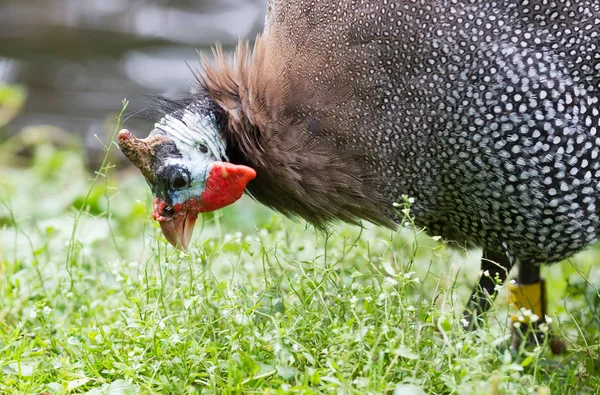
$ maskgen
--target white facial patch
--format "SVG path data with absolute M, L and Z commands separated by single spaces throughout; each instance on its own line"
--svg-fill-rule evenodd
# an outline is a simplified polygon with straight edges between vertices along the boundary
M 186 156 L 186 153 L 195 152 L 199 152 L 199 146 L 204 145 L 215 159 L 219 161 L 228 160 L 226 153 L 226 142 L 219 132 L 216 126 L 216 121 L 214 115 L 203 115 L 193 111 L 188 108 L 183 113 L 181 117 L 177 118 L 169 114 L 162 118 L 154 127 L 161 130 L 171 137 L 182 155 Z

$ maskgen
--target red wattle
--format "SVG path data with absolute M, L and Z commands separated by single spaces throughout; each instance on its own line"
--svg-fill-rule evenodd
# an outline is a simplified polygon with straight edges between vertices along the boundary
M 237 201 L 242 196 L 248 182 L 256 177 L 256 171 L 249 167 L 241 165 L 236 165 L 226 162 L 214 162 L 212 166 L 206 181 L 205 188 L 199 200 L 201 206 L 199 212 L 210 212 L 227 206 Z

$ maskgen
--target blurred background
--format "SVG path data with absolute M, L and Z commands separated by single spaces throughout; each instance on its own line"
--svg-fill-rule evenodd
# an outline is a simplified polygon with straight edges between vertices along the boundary
M 188 92 L 194 82 L 193 71 L 199 66 L 197 51 L 207 51 L 217 40 L 227 48 L 233 47 L 239 38 L 251 38 L 263 29 L 266 0 L 0 0 L 0 142 L 19 132 L 39 125 L 53 125 L 54 137 L 72 133 L 82 138 L 91 166 L 95 165 L 105 150 L 93 135 L 107 135 L 107 118 L 112 120 L 121 107 L 121 100 L 126 97 L 130 102 L 129 113 L 149 105 L 145 95 L 159 94 L 178 95 Z M 125 125 L 140 135 L 146 135 L 149 125 L 131 118 Z
M 391 287 L 399 278 L 402 303 L 392 302 L 412 321 L 426 323 L 431 317 L 430 303 L 445 315 L 452 311 L 457 321 L 479 273 L 481 251 L 450 248 L 409 226 L 397 233 L 367 225 L 365 229 L 339 225 L 328 235 L 308 227 L 302 222 L 287 219 L 244 197 L 239 203 L 200 217 L 190 256 L 168 248 L 157 223 L 151 218 L 152 196 L 141 174 L 129 164 L 115 146 L 107 153 L 124 97 L 129 100 L 128 115 L 149 106 L 148 94 L 183 95 L 195 84 L 194 72 L 199 66 L 197 51 L 208 51 L 215 41 L 232 50 L 239 38 L 252 39 L 263 27 L 267 0 L 0 0 L 0 378 L 0 394 L 21 383 L 21 393 L 65 393 L 49 391 L 48 380 L 76 380 L 92 358 L 99 361 L 93 384 L 124 378 L 145 382 L 155 380 L 136 376 L 140 369 L 120 366 L 107 374 L 104 363 L 115 354 L 111 343 L 99 344 L 97 326 L 121 339 L 132 327 L 128 320 L 138 316 L 145 333 L 188 310 L 186 303 L 206 289 L 208 301 L 186 325 L 191 334 L 213 329 L 211 321 L 224 330 L 214 337 L 229 344 L 231 327 L 246 327 L 246 315 L 229 314 L 235 310 L 248 311 L 246 296 L 273 288 L 287 297 L 286 306 L 330 314 L 329 303 L 344 310 L 356 298 L 354 283 Z M 564 362 L 557 377 L 576 376 L 582 393 L 594 393 L 600 374 L 599 349 L 588 348 L 600 340 L 600 292 L 599 243 L 570 260 L 543 269 L 549 291 L 550 314 L 556 318 L 558 333 L 571 341 L 574 363 Z M 508 299 L 503 287 L 490 321 L 495 342 L 507 327 Z M 142 138 L 150 132 L 153 124 L 127 115 L 123 125 Z M 425 359 L 437 378 L 441 364 L 432 351 L 423 352 Z M 171 377 L 181 362 L 163 364 L 157 377 Z M 130 345 L 123 348 L 123 355 L 136 355 L 140 336 L 136 332 Z M 530 387 L 529 373 L 520 376 L 502 361 L 514 379 Z M 163 339 L 179 336 L 179 324 L 167 325 Z M 27 361 L 31 380 L 14 367 L 14 361 Z M 217 362 L 227 378 L 230 359 Z M 158 393 L 185 393 L 181 389 L 157 388 Z M 366 332 L 348 334 L 348 338 L 363 340 Z M 231 294 L 244 301 L 231 309 Z M 298 304 L 296 283 L 307 302 Z M 343 330 L 333 337 L 327 333 L 323 339 L 338 339 L 347 333 Z M 164 343 L 176 347 L 189 343 L 169 340 Z M 468 363 L 478 363 L 488 354 L 479 354 Z M 296 327 L 296 310 L 291 310 L 291 327 Z M 153 357 L 141 353 L 140 360 L 149 362 Z M 189 366 L 177 370 L 191 377 Z M 316 293 L 325 295 L 322 306 L 316 297 Z M 468 368 L 463 367 L 459 375 L 467 375 Z M 491 341 L 489 351 L 498 354 Z M 487 376 L 487 363 L 480 370 Z

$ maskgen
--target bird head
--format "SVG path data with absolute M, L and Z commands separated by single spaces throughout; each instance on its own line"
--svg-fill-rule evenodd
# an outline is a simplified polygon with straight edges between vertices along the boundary
M 178 248 L 187 249 L 197 217 L 201 213 L 213 211 L 234 203 L 242 196 L 248 182 L 256 177 L 255 170 L 246 166 L 229 163 L 226 152 L 226 142 L 214 103 L 210 99 L 206 98 L 164 116 L 146 139 L 139 139 L 127 130 L 122 130 L 118 137 L 119 146 L 127 158 L 139 169 L 146 179 L 154 195 L 153 218 L 159 222 L 164 235 L 171 244 Z

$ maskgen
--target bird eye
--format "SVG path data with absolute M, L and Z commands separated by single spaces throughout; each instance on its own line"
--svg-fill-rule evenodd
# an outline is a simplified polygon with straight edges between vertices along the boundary
M 172 166 L 167 169 L 164 180 L 166 181 L 166 187 L 171 190 L 178 190 L 186 188 L 190 185 L 190 176 L 189 172 L 185 169 L 177 166 Z
M 198 148 L 200 152 L 204 154 L 208 153 L 208 147 L 203 144 L 198 144 Z
M 188 183 L 187 178 L 183 175 L 182 174 L 178 174 L 178 175 L 174 177 L 171 184 L 171 188 L 174 190 L 178 190 L 187 187 Z
M 189 170 L 182 166 L 178 165 L 173 165 L 161 168 L 157 171 L 157 178 L 159 182 L 156 186 L 156 194 L 165 193 L 169 191 L 175 191 L 184 189 L 190 187 L 192 178 Z

